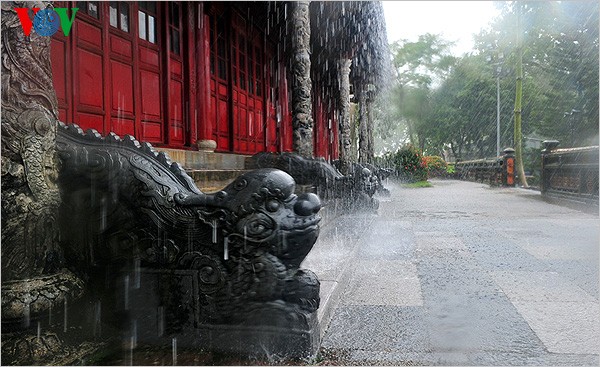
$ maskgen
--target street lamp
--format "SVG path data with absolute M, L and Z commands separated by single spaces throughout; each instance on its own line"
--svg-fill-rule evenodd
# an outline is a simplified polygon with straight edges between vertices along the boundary
M 580 110 L 573 109 L 570 111 L 568 111 L 564 113 L 564 117 L 568 116 L 568 120 L 570 135 L 570 143 L 571 147 L 573 147 L 575 143 L 574 138 L 574 134 L 575 126 L 574 121 L 575 115 L 581 112 Z
M 502 75 L 502 68 L 504 55 L 502 51 L 498 51 L 498 54 L 488 54 L 486 58 L 487 62 L 492 66 L 495 67 L 494 72 L 496 79 L 497 105 L 496 138 L 496 156 L 500 156 L 500 120 L 500 78 Z M 497 45 L 488 44 L 489 48 L 497 47 Z
M 497 141 L 496 157 L 500 156 L 500 75 L 502 67 L 499 63 L 496 68 L 497 84 L 497 138 L 496 143 Z
M 496 143 L 497 147 L 496 152 L 496 157 L 500 156 L 500 78 L 502 71 L 503 52 L 498 52 L 498 60 L 495 64 L 496 68 L 495 73 L 496 71 L 497 101 L 497 132 L 496 130 L 497 136 Z

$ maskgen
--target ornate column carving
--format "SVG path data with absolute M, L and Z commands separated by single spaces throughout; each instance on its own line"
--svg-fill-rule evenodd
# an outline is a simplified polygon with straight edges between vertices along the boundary
M 374 141 L 373 132 L 374 128 L 373 107 L 373 102 L 369 99 L 366 104 L 367 114 L 367 145 L 366 162 L 372 164 L 374 156 Z
M 340 146 L 339 152 L 340 170 L 342 174 L 346 175 L 350 172 L 351 152 L 351 142 L 350 119 L 350 82 L 349 78 L 351 62 L 351 59 L 343 59 L 339 61 L 339 73 L 340 95 L 339 99 L 340 113 Z
M 2 2 L 1 44 L 2 70 L 2 134 L 2 264 L 3 296 L 5 282 L 40 276 L 60 267 L 61 252 L 58 246 L 58 231 L 56 219 L 60 197 L 56 182 L 58 167 L 56 163 L 55 144 L 58 111 L 57 100 L 53 86 L 50 62 L 50 38 L 32 31 L 30 36 L 25 36 L 14 8 L 30 7 L 45 8 L 47 4 L 39 2 Z M 5 306 L 3 298 L 2 319 L 8 312 L 17 311 Z
M 292 2 L 292 48 L 293 52 L 292 69 L 292 114 L 293 136 L 293 150 L 305 157 L 313 157 L 313 124 L 311 94 L 312 92 L 312 84 L 310 76 L 311 63 L 309 50 L 310 44 L 310 32 L 309 1 Z
M 359 145 L 358 149 L 359 157 L 359 163 L 368 163 L 368 131 L 367 124 L 368 126 L 367 105 L 367 95 L 366 91 L 361 91 L 359 95 Z
M 31 326 L 51 309 L 61 309 L 66 303 L 80 297 L 83 291 L 83 282 L 63 267 L 63 251 L 59 243 L 58 214 L 60 202 L 60 193 L 57 185 L 58 169 L 56 150 L 56 141 L 58 114 L 58 104 L 53 85 L 50 61 L 50 37 L 42 36 L 33 30 L 26 37 L 14 8 L 46 8 L 49 2 L 2 2 L 1 43 L 2 72 L 1 119 L 1 190 L 2 291 L 2 322 L 12 333 L 3 333 L 2 354 L 9 363 L 39 364 L 40 359 L 59 354 L 68 354 L 55 334 L 44 331 L 35 337 L 30 334 Z M 22 333 L 17 330 L 29 330 Z

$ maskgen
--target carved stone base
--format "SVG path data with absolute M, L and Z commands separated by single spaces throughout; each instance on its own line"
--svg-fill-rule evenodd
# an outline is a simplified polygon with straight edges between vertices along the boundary
M 136 345 L 146 345 L 167 346 L 173 344 L 181 348 L 192 348 L 206 352 L 215 352 L 235 356 L 251 358 L 270 358 L 274 356 L 285 358 L 305 358 L 314 356 L 319 346 L 319 331 L 316 311 L 309 312 L 300 305 L 282 300 L 260 303 L 247 303 L 243 309 L 238 309 L 223 319 L 207 319 L 207 312 L 203 312 L 206 302 L 197 290 L 196 271 L 170 271 L 140 270 L 138 288 L 129 288 L 129 295 L 122 294 L 117 297 L 128 301 L 126 312 L 129 325 L 123 334 L 126 340 L 135 340 Z M 310 288 L 311 284 L 305 284 L 305 288 Z
M 199 151 L 207 151 L 214 152 L 217 147 L 217 145 L 216 141 L 212 140 L 198 140 L 197 142 L 197 146 Z
M 64 268 L 62 271 L 54 274 L 19 280 L 6 281 L 2 283 L 1 289 L 2 301 L 2 319 L 3 323 L 8 322 L 17 323 L 21 322 L 25 328 L 29 327 L 29 320 L 36 315 L 45 312 L 51 308 L 58 309 L 62 307 L 66 300 L 74 300 L 79 298 L 83 294 L 84 286 L 83 281 Z
M 55 333 L 51 332 L 45 332 L 38 334 L 30 334 L 23 332 L 18 333 L 10 333 L 2 335 L 2 365 L 67 365 L 88 364 L 87 358 L 105 347 L 105 343 L 93 342 L 72 342 L 66 341 Z

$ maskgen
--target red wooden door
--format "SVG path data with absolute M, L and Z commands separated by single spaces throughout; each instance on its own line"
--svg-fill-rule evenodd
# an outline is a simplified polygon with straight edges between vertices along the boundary
M 277 61 L 273 54 L 272 49 L 267 49 L 266 53 L 268 64 L 264 66 L 266 67 L 264 81 L 265 79 L 266 109 L 266 129 L 265 133 L 266 151 L 271 152 L 277 152 L 278 146 L 278 139 L 277 123 L 278 119 L 277 114 L 277 106 L 278 96 L 277 98 L 278 86 L 277 82 L 278 76 Z
M 168 2 L 168 17 L 167 38 L 168 42 L 167 71 L 167 82 L 169 93 L 167 100 L 168 122 L 167 126 L 169 139 L 168 144 L 173 147 L 180 147 L 184 145 L 185 141 L 185 120 L 186 109 L 184 95 L 184 67 L 182 55 L 183 55 L 183 33 L 182 8 L 180 2 Z
M 250 142 L 248 137 L 251 130 L 249 124 L 252 120 L 249 111 L 250 100 L 248 91 L 251 87 L 252 79 L 248 74 L 248 63 L 253 64 L 248 59 L 248 41 L 246 31 L 246 20 L 242 18 L 238 15 L 234 13 L 231 23 L 231 42 L 232 90 L 232 94 L 233 150 L 237 152 L 246 152 L 250 151 Z
M 229 113 L 229 95 L 228 91 L 229 87 L 229 73 L 227 49 L 227 19 L 224 11 L 215 7 L 209 15 L 209 30 L 210 84 L 210 104 L 208 114 L 209 119 L 212 124 L 213 138 L 217 143 L 217 151 L 229 151 L 231 146 L 230 144 Z
M 106 106 L 109 115 L 107 123 L 109 130 L 119 135 L 135 135 L 134 90 L 133 80 L 134 76 L 133 61 L 133 41 L 130 3 L 112 1 L 107 4 L 109 22 L 106 33 L 108 49 L 108 63 L 107 67 L 109 77 L 107 94 L 111 96 Z
M 154 143 L 165 143 L 163 122 L 165 117 L 162 100 L 164 92 L 161 86 L 161 60 L 160 56 L 158 19 L 160 19 L 162 7 L 157 7 L 157 2 L 139 2 L 137 16 L 138 38 L 137 56 L 139 60 L 139 67 L 137 72 L 139 81 L 138 85 L 139 105 L 139 116 L 141 131 L 141 140 Z
M 51 39 L 51 64 L 54 86 L 58 102 L 59 120 L 63 122 L 68 122 L 72 121 L 72 110 L 70 101 L 72 100 L 72 88 L 71 84 L 72 66 L 71 54 L 70 50 L 71 46 L 70 42 L 72 38 L 64 36 L 63 32 L 58 31 Z M 63 7 L 70 8 L 70 4 L 66 2 L 54 2 L 55 7 Z M 73 15 L 69 9 L 69 18 Z
M 231 35 L 232 95 L 233 127 L 233 150 L 242 153 L 253 153 L 265 150 L 266 110 L 266 76 L 269 70 L 266 70 L 264 40 L 261 33 L 257 31 L 240 16 L 235 13 L 232 18 Z
M 265 94 L 265 86 L 266 74 L 265 65 L 263 61 L 265 53 L 261 35 L 256 32 L 252 32 L 249 36 L 247 48 L 248 52 L 248 120 L 249 131 L 247 136 L 248 142 L 248 153 L 255 153 L 264 150 L 265 146 L 266 113 Z
M 108 79 L 108 69 L 103 50 L 106 46 L 107 40 L 105 36 L 103 23 L 106 17 L 105 4 L 97 1 L 89 1 L 81 4 L 71 36 L 77 35 L 74 41 L 73 60 L 73 120 L 85 129 L 92 128 L 104 133 L 108 127 L 105 120 L 107 113 L 105 109 L 105 102 L 109 97 L 104 85 L 105 78 Z

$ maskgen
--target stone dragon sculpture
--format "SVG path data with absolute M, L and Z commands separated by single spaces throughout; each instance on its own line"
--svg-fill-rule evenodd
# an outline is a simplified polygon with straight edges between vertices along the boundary
M 236 323 L 258 309 L 278 309 L 310 314 L 319 306 L 319 282 L 312 272 L 298 268 L 318 237 L 320 200 L 315 194 L 294 195 L 295 182 L 289 175 L 279 170 L 263 169 L 244 174 L 223 190 L 213 194 L 203 194 L 178 163 L 172 163 L 164 153 L 158 153 L 147 143 L 141 144 L 128 135 L 121 139 L 113 133 L 103 137 L 92 129 L 84 133 L 77 125 L 65 125 L 61 123 L 57 135 L 57 149 L 60 159 L 59 184 L 63 201 L 61 209 L 61 235 L 65 244 L 65 253 L 79 269 L 94 267 L 108 269 L 120 265 L 131 267 L 132 259 L 138 259 L 143 267 L 163 269 L 194 269 L 198 271 L 198 286 L 201 291 L 202 318 L 213 322 Z
M 379 203 L 373 196 L 375 192 L 383 190 L 381 179 L 374 172 L 374 166 L 368 168 L 358 163 L 350 163 L 350 174 L 344 176 L 334 164 L 330 164 L 322 158 L 306 158 L 294 153 L 283 152 L 278 154 L 262 152 L 252 156 L 249 164 L 250 168 L 260 168 L 273 167 L 284 171 L 291 175 L 298 184 L 314 186 L 318 195 L 326 201 L 335 200 L 340 200 L 343 207 L 349 210 L 359 208 L 373 210 L 377 210 Z

